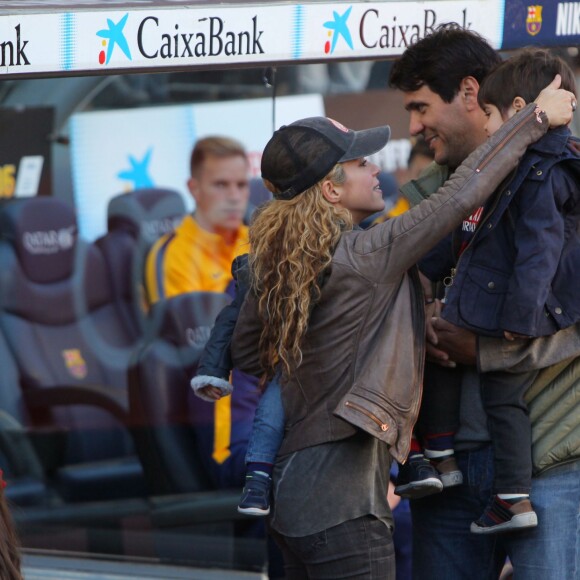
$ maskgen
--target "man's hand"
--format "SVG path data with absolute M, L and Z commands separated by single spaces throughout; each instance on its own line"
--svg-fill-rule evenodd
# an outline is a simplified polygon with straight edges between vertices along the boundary
M 431 321 L 432 325 L 437 337 L 437 347 L 435 351 L 442 354 L 434 357 L 428 346 L 428 352 L 435 361 L 445 366 L 455 366 L 454 363 L 470 365 L 475 365 L 477 361 L 477 335 L 468 330 L 456 326 L 438 317 L 434 317 Z
M 530 339 L 533 338 L 529 336 L 511 332 L 509 331 L 504 331 L 504 338 L 509 341 L 514 341 L 517 339 Z

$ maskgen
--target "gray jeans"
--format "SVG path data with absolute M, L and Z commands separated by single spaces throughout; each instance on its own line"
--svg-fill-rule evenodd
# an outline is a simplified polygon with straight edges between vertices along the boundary
M 332 580 L 347 579 L 370 580 L 395 580 L 395 556 L 391 530 L 388 526 L 373 516 L 367 515 L 338 525 L 311 535 L 300 537 L 283 536 L 271 529 L 272 535 L 280 547 L 283 554 L 286 580 Z

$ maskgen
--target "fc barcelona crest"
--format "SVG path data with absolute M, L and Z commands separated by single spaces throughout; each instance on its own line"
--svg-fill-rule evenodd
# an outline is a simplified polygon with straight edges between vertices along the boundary
M 79 349 L 66 349 L 61 352 L 68 372 L 74 377 L 78 379 L 84 379 L 87 375 L 87 366 Z
M 537 35 L 540 32 L 542 23 L 542 6 L 538 5 L 533 5 L 528 7 L 526 22 L 526 29 L 528 33 L 533 36 Z

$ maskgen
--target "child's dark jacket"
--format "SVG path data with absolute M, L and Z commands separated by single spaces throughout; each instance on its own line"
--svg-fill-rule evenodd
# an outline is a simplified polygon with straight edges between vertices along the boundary
M 217 377 L 226 381 L 228 380 L 233 366 L 230 350 L 233 331 L 243 302 L 249 286 L 248 254 L 243 254 L 235 259 L 232 264 L 232 276 L 236 283 L 236 294 L 234 300 L 220 312 L 217 318 L 209 340 L 206 345 L 196 372 L 197 376 Z
M 576 143 L 565 126 L 550 131 L 541 139 L 530 147 L 512 177 L 505 181 L 487 204 L 483 216 L 471 241 L 461 255 L 452 284 L 448 289 L 443 317 L 450 322 L 484 335 L 501 336 L 505 330 L 529 336 L 549 335 L 580 320 L 580 299 L 578 293 L 580 282 L 580 202 L 580 160 Z M 449 236 L 421 261 L 421 271 L 433 281 L 447 274 L 453 262 L 454 242 Z

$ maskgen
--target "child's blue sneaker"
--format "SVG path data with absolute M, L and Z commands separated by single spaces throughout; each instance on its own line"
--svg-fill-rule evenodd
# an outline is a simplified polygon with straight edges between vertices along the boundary
M 264 473 L 252 471 L 246 474 L 246 482 L 243 490 L 241 499 L 237 509 L 239 513 L 256 516 L 267 516 L 270 512 L 270 503 L 271 477 Z
M 400 466 L 394 493 L 402 498 L 415 499 L 443 491 L 443 485 L 438 472 L 432 464 L 422 455 L 417 454 L 409 457 L 408 461 L 404 464 Z
M 537 516 L 528 497 L 509 499 L 503 499 L 494 495 L 480 518 L 471 524 L 470 529 L 472 533 L 481 534 L 492 534 L 515 531 L 538 526 L 538 521 Z

